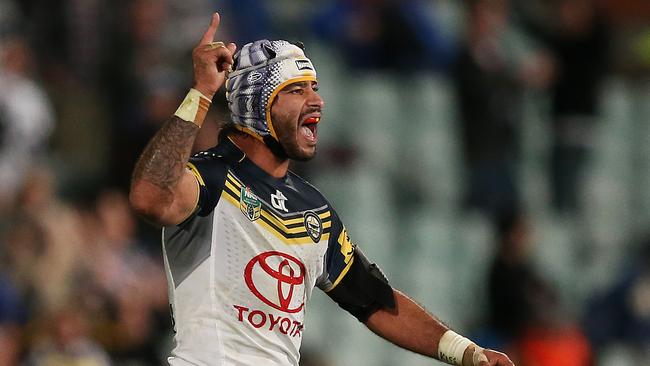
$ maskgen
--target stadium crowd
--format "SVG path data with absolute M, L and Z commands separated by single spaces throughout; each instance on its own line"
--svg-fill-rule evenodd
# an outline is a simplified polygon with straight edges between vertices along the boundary
M 320 0 L 315 2 L 231 0 L 61 0 L 0 0 L 0 365 L 161 365 L 170 346 L 171 328 L 158 231 L 137 218 L 130 209 L 126 195 L 134 162 L 156 129 L 175 111 L 191 79 L 190 51 L 215 8 L 225 15 L 220 37 L 241 44 L 259 38 L 301 39 L 325 59 L 322 66 L 317 55 L 311 58 L 319 69 L 326 108 L 319 155 L 312 166 L 297 164 L 292 168 L 317 183 L 372 170 L 370 182 L 359 179 L 363 191 L 381 184 L 388 206 L 362 203 L 363 207 L 387 207 L 387 231 L 403 231 L 401 217 L 415 210 L 455 216 L 454 223 L 480 217 L 487 227 L 482 240 L 489 255 L 480 282 L 467 292 L 484 291 L 485 308 L 470 319 L 456 318 L 485 346 L 509 351 L 517 365 L 632 365 L 650 354 L 650 241 L 642 241 L 645 213 L 622 237 L 635 263 L 607 272 L 609 280 L 595 292 L 584 290 L 567 306 L 564 290 L 534 264 L 534 246 L 545 246 L 530 236 L 540 217 L 556 217 L 579 226 L 568 242 L 579 263 L 590 260 L 592 233 L 589 229 L 588 179 L 604 118 L 602 96 L 608 78 L 629 79 L 647 101 L 647 87 L 641 82 L 650 75 L 650 9 L 644 0 L 610 1 L 582 0 L 467 0 L 463 3 L 447 0 Z M 438 81 L 448 86 L 445 109 L 452 109 L 451 142 L 434 137 L 438 114 L 416 115 L 414 111 L 439 111 L 414 106 L 424 83 Z M 537 125 L 550 142 L 531 173 L 548 191 L 533 193 L 522 172 L 538 137 L 524 138 L 531 114 L 543 122 Z M 219 125 L 228 116 L 223 96 L 217 98 L 195 146 L 196 152 L 215 144 Z M 331 355 L 307 343 L 302 365 L 326 365 Z M 451 165 L 459 177 L 447 187 L 439 187 L 438 164 Z M 437 161 L 437 146 L 457 146 L 444 164 Z M 364 90 L 384 90 L 386 83 L 394 86 L 391 93 L 359 97 Z M 648 130 L 641 122 L 636 131 L 647 145 Z M 638 170 L 650 171 L 649 159 L 636 160 Z M 376 106 L 384 101 L 394 107 L 387 116 Z M 345 213 L 344 198 L 332 201 Z M 431 163 L 419 169 L 418 158 Z M 354 109 L 367 118 L 355 120 Z M 404 159 L 415 165 L 407 172 Z

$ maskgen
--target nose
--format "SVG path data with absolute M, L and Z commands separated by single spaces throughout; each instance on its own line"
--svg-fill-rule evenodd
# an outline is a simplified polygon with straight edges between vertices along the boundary
M 324 107 L 324 101 L 318 93 L 318 92 L 311 88 L 308 97 L 308 102 L 307 100 L 309 107 L 311 107 L 321 109 Z

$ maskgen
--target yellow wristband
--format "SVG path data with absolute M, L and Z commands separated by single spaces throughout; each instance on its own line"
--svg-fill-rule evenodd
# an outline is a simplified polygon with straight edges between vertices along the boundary
M 195 124 L 200 127 L 203 123 L 211 104 L 211 100 L 203 95 L 202 93 L 197 90 L 192 88 L 188 93 L 183 101 L 175 113 L 176 116 L 184 120 Z

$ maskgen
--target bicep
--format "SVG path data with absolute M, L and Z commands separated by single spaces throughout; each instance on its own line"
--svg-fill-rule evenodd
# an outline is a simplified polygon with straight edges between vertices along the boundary
M 319 280 L 318 286 L 333 300 L 341 307 L 357 318 L 360 322 L 365 322 L 370 314 L 379 308 L 386 307 L 391 309 L 394 305 L 392 289 L 385 276 L 376 264 L 369 262 L 360 249 L 351 241 L 346 229 L 336 213 L 332 209 L 332 229 L 325 258 L 325 266 L 324 271 Z
M 350 256 L 350 261 L 343 271 L 337 276 L 337 280 L 326 291 L 329 297 L 333 299 L 339 306 L 347 311 L 357 318 L 360 322 L 365 322 L 372 313 L 381 308 L 388 309 L 394 308 L 394 298 L 393 291 L 386 278 L 377 265 L 368 261 L 358 247 L 353 247 Z
M 196 177 L 189 170 L 184 170 L 176 186 L 172 188 L 165 188 L 143 179 L 133 182 L 130 193 L 130 200 L 133 208 L 137 212 L 144 218 L 150 222 L 158 225 L 165 226 L 177 225 L 182 222 L 190 216 L 195 208 L 199 195 L 199 186 Z

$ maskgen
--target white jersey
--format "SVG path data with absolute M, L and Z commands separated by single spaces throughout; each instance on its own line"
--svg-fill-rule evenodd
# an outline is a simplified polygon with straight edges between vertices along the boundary
M 298 365 L 305 315 L 305 307 L 315 286 L 329 292 L 340 282 L 353 262 L 353 248 L 339 219 L 329 204 L 317 190 L 292 173 L 281 179 L 271 177 L 250 161 L 228 140 L 213 149 L 193 156 L 188 166 L 196 175 L 202 189 L 196 213 L 179 226 L 164 228 L 163 233 L 163 248 L 175 334 L 175 346 L 168 360 L 171 366 L 192 365 L 226 366 L 239 365 Z

